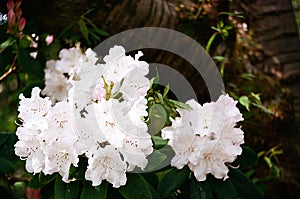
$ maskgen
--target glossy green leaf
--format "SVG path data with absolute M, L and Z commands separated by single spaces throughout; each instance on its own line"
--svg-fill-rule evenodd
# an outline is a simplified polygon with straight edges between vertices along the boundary
M 90 183 L 84 183 L 82 192 L 80 198 L 81 199 L 106 199 L 107 195 L 108 182 L 104 181 L 100 184 L 102 185 L 96 186 L 96 187 L 91 185 Z
M 19 48 L 28 48 L 32 42 L 31 42 L 30 38 L 25 36 L 25 37 L 22 38 L 18 40 L 19 46 Z
M 261 192 L 255 184 L 242 172 L 238 169 L 233 169 L 229 172 L 229 176 L 232 183 L 236 189 L 238 193 L 239 196 L 245 199 L 259 199 L 263 198 L 263 196 Z
M 147 157 L 148 161 L 148 163 L 145 169 L 147 171 L 154 171 L 158 169 L 162 168 L 162 166 L 166 165 L 164 164 L 163 164 L 167 158 L 167 155 L 163 153 L 162 153 L 158 150 L 154 150 L 153 153 L 152 153 Z
M 213 199 L 213 194 L 212 187 L 209 181 L 207 180 L 202 182 L 198 182 L 193 176 L 192 179 L 190 181 L 190 198 L 193 199 Z
M 6 142 L 10 137 L 10 133 L 6 132 L 0 132 L 0 148 L 3 144 L 7 143 Z
M 88 165 L 88 158 L 81 156 L 80 155 L 79 160 L 78 167 L 74 167 L 76 166 L 71 165 L 69 173 L 69 179 L 76 178 L 78 180 L 85 180 L 85 175 L 86 169 Z
M 167 85 L 164 89 L 163 95 L 164 99 L 166 97 L 168 93 L 170 88 L 169 89 L 169 85 Z
M 121 187 L 118 189 L 119 191 L 125 198 L 130 199 L 152 199 L 152 195 L 148 184 L 146 180 L 143 178 L 141 174 L 135 173 L 131 173 L 127 174 L 127 181 L 126 185 Z
M 246 146 L 242 146 L 242 154 L 239 156 L 238 157 L 234 163 L 235 166 L 240 167 L 238 168 L 242 170 L 246 168 L 247 168 L 256 164 L 258 160 L 257 154 L 250 148 Z
M 43 187 L 44 186 L 48 184 L 53 181 L 56 177 L 56 175 L 55 174 L 51 175 L 45 175 L 42 173 L 37 174 L 33 175 L 33 176 L 29 184 L 30 187 L 34 189 Z
M 14 165 L 8 160 L 1 157 L 0 158 L 0 173 L 5 174 L 13 173 L 14 171 Z
M 89 38 L 89 32 L 87 27 L 85 21 L 81 18 L 79 21 L 80 30 L 83 36 L 86 40 L 89 44 L 90 43 Z
M 225 181 L 213 178 L 212 183 L 213 190 L 218 199 L 236 199 L 238 198 L 238 194 L 237 191 L 232 183 L 230 179 L 225 180 Z
M 163 196 L 171 195 L 171 194 L 175 193 L 175 191 L 185 184 L 189 176 L 189 169 L 186 167 L 182 168 L 184 169 L 178 170 L 174 168 L 163 177 L 158 186 L 158 192 Z
M 249 107 L 251 102 L 250 101 L 248 97 L 246 96 L 241 96 L 239 99 L 240 104 L 243 105 L 249 112 Z
M 31 76 L 33 76 L 39 79 L 43 79 L 44 77 L 44 67 L 36 60 L 32 58 L 29 54 L 29 52 L 24 49 L 20 48 L 18 51 L 18 61 L 21 66 L 22 70 L 29 74 Z
M 160 104 L 155 104 L 150 108 L 149 113 L 150 123 L 148 126 L 148 130 L 149 134 L 154 135 L 158 133 L 164 126 L 167 119 L 167 113 L 163 106 Z
M 185 109 L 188 110 L 192 110 L 192 108 L 187 104 L 174 100 L 169 99 L 166 101 L 171 104 L 177 108 Z
M 155 149 L 159 149 L 167 145 L 168 142 L 169 141 L 162 138 L 159 136 L 154 136 L 154 135 L 150 137 L 152 138 L 154 145 Z
M 79 186 L 79 182 L 78 181 L 67 183 L 63 182 L 60 175 L 57 175 L 56 177 L 54 189 L 54 195 L 55 199 L 77 199 L 78 197 Z
M 12 48 L 10 47 L 8 47 L 4 49 L 0 54 L 0 74 L 5 73 L 3 72 L 7 72 L 4 70 L 6 70 L 10 67 L 6 67 L 11 64 L 12 64 L 14 56 L 12 52 Z

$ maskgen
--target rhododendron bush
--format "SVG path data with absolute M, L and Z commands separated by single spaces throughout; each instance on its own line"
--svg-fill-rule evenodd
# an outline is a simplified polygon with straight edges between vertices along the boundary
M 112 46 L 103 59 L 90 49 L 85 50 L 78 46 L 60 49 L 56 58 L 45 56 L 42 63 L 40 59 L 44 49 L 40 48 L 42 41 L 45 48 L 50 48 L 54 36 L 43 36 L 44 40 L 36 43 L 33 38 L 22 33 L 26 21 L 18 15 L 20 2 L 8 1 L 8 40 L 18 42 L 2 45 L 5 51 L 15 55 L 10 70 L 15 70 L 19 65 L 26 75 L 22 77 L 24 81 L 29 78 L 31 82 L 43 79 L 42 85 L 34 84 L 18 94 L 18 102 L 15 138 L 12 134 L 1 134 L 1 147 L 10 147 L 20 160 L 9 160 L 6 155 L 0 154 L 3 161 L 1 172 L 7 175 L 14 176 L 15 182 L 24 182 L 28 189 L 27 197 L 39 198 L 41 193 L 44 198 L 82 198 L 172 198 L 176 197 L 187 198 L 261 198 L 259 190 L 242 171 L 256 162 L 256 155 L 252 150 L 244 146 L 244 133 L 241 127 L 243 118 L 237 106 L 237 102 L 227 94 L 220 95 L 217 101 L 200 104 L 193 98 L 183 103 L 170 98 L 168 91 L 173 89 L 167 86 L 162 90 L 158 88 L 158 77 L 148 78 L 149 64 L 142 60 L 143 52 L 139 51 L 134 56 L 126 55 L 124 47 L 117 45 Z M 157 113 L 161 124 L 155 132 L 152 130 Z M 6 171 L 12 165 L 21 169 Z M 24 168 L 22 175 L 15 174 Z M 38 192 L 37 196 L 32 196 L 34 191 Z

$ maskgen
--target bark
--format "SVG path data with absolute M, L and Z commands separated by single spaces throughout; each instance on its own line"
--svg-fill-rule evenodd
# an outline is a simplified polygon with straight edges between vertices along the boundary
M 258 0 L 254 0 L 250 1 L 242 1 L 241 5 L 245 11 L 249 21 L 250 28 L 254 29 L 254 35 L 256 42 L 262 46 L 263 56 L 263 60 L 257 66 L 266 73 L 276 74 L 277 78 L 281 79 L 288 90 L 289 94 L 292 96 L 295 125 L 296 128 L 299 128 L 300 120 L 300 45 L 299 34 L 291 0 L 266 0 L 262 1 Z
M 111 35 L 134 28 L 143 27 L 161 27 L 173 29 L 176 29 L 176 26 L 178 18 L 178 11 L 183 4 L 186 7 L 191 7 L 192 3 L 188 0 L 184 1 L 176 0 L 125 0 L 121 1 L 113 0 L 108 1 L 102 0 L 98 1 L 86 0 L 68 0 L 62 1 L 58 0 L 48 1 L 32 0 L 23 2 L 23 12 L 29 20 L 34 20 L 38 26 L 38 31 L 50 33 L 59 33 L 68 25 L 72 22 L 77 21 L 82 14 L 91 9 L 95 9 L 91 13 L 87 15 L 98 27 L 106 31 Z M 144 54 L 143 59 L 147 61 L 164 64 L 172 67 L 178 71 L 188 79 L 195 91 L 200 101 L 205 102 L 209 101 L 208 91 L 204 82 L 200 74 L 187 62 L 178 56 L 167 52 L 156 50 L 143 50 Z M 79 31 L 79 26 L 72 31 Z M 166 42 L 172 42 L 167 39 Z
M 291 119 L 287 122 L 293 124 L 287 128 L 282 124 L 276 126 L 281 129 L 273 132 L 264 132 L 267 134 L 272 134 L 272 137 L 276 137 L 276 142 L 283 144 L 280 146 L 284 149 L 285 156 L 280 158 L 281 162 L 282 179 L 297 186 L 300 178 L 299 172 L 299 165 L 300 149 L 299 145 L 300 139 L 300 129 L 299 131 L 300 120 L 300 44 L 298 28 L 292 6 L 291 0 L 256 0 L 248 1 L 244 0 L 240 3 L 245 13 L 248 18 L 249 28 L 254 30 L 254 38 L 257 44 L 261 45 L 261 50 L 263 54 L 260 58 L 256 66 L 265 73 L 270 74 L 281 82 L 290 95 L 294 113 L 293 117 L 287 117 Z M 286 184 L 282 183 L 274 186 L 270 189 L 275 190 L 271 197 L 281 198 L 280 194 L 286 194 L 282 197 L 293 197 L 291 190 L 287 192 Z M 282 188 L 277 189 L 278 185 Z

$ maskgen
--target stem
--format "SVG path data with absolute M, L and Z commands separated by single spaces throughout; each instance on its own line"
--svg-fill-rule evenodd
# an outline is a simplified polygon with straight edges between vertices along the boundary
M 203 9 L 204 4 L 206 0 L 203 0 L 200 6 L 199 7 L 197 12 L 195 16 L 193 17 L 195 21 L 198 17 L 199 17 Z
M 207 44 L 205 49 L 206 49 L 207 52 L 209 52 L 211 45 L 213 41 L 218 33 L 219 32 L 215 32 L 210 38 Z
M 15 66 L 16 62 L 16 58 L 18 57 L 15 57 L 12 64 L 11 65 L 8 71 L 3 74 L 0 78 L 0 82 L 1 81 L 4 79 L 14 71 L 15 71 L 17 67 Z

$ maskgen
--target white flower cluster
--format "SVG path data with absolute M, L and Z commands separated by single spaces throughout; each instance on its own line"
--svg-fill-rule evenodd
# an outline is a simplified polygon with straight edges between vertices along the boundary
M 76 167 L 79 160 L 77 153 L 74 147 L 76 143 L 76 137 L 72 128 L 73 122 L 71 107 L 66 101 L 57 102 L 53 107 L 49 98 L 40 98 L 40 89 L 36 87 L 32 91 L 31 98 L 25 98 L 22 93 L 20 96 L 19 117 L 22 121 L 23 125 L 17 129 L 16 133 L 19 139 L 19 140 L 15 145 L 15 153 L 22 158 L 26 159 L 26 170 L 29 172 L 38 173 L 42 171 L 46 174 L 52 174 L 55 172 L 59 172 L 65 182 L 69 181 L 68 177 L 70 164 L 72 164 Z
M 91 180 L 94 186 L 100 185 L 104 179 L 113 184 L 114 188 L 126 184 L 126 172 L 131 171 L 136 167 L 144 169 L 148 163 L 147 156 L 153 151 L 151 137 L 147 132 L 147 126 L 143 119 L 147 114 L 146 108 L 147 101 L 145 97 L 150 86 L 150 81 L 144 76 L 148 73 L 149 65 L 145 62 L 137 60 L 142 54 L 138 53 L 135 58 L 125 55 L 124 47 L 116 46 L 104 58 L 105 64 L 95 64 L 98 60 L 95 53 L 89 49 L 84 54 L 77 48 L 65 49 L 60 52 L 60 61 L 48 61 L 45 72 L 46 86 L 42 93 L 47 95 L 52 99 L 40 97 L 40 88 L 33 88 L 31 98 L 26 98 L 20 94 L 19 117 L 23 123 L 17 130 L 18 141 L 15 146 L 15 153 L 22 158 L 26 159 L 26 168 L 28 172 L 51 174 L 58 171 L 66 183 L 72 180 L 68 178 L 70 165 L 78 166 L 79 155 L 85 155 L 88 159 L 88 165 L 85 176 L 87 180 Z
M 85 61 L 86 58 L 79 47 L 74 47 L 69 49 L 62 49 L 59 54 L 60 60 L 53 60 L 47 61 L 46 65 L 45 74 L 45 87 L 42 91 L 42 94 L 45 95 L 50 96 L 52 102 L 63 101 L 61 100 L 66 100 L 68 96 L 68 92 L 72 86 L 72 82 L 75 77 L 77 72 L 78 72 L 79 68 L 86 64 Z
M 15 153 L 26 161 L 26 168 L 28 172 L 50 174 L 57 172 L 62 176 L 64 181 L 68 182 L 76 179 L 69 179 L 69 169 L 71 165 L 78 167 L 79 156 L 83 155 L 88 158 L 88 165 L 86 169 L 85 178 L 92 181 L 93 186 L 100 185 L 103 180 L 108 180 L 115 188 L 126 184 L 126 172 L 132 171 L 136 168 L 144 169 L 148 163 L 147 156 L 153 152 L 152 141 L 144 118 L 148 115 L 146 95 L 150 87 L 150 80 L 144 76 L 150 71 L 148 63 L 138 60 L 143 53 L 139 52 L 133 57 L 125 55 L 125 49 L 119 45 L 109 49 L 109 54 L 103 58 L 104 64 L 99 64 L 95 53 L 89 49 L 83 54 L 79 48 L 64 49 L 59 53 L 60 60 L 49 60 L 45 72 L 45 87 L 43 91 L 38 88 L 33 88 L 30 99 L 20 95 L 19 116 L 22 124 L 17 130 L 18 141 L 15 146 Z M 243 119 L 232 98 L 227 95 L 220 97 L 217 102 L 207 103 L 202 106 L 193 100 L 186 102 L 193 110 L 178 110 L 180 117 L 172 119 L 172 126 L 162 129 L 162 137 L 169 140 L 168 144 L 174 149 L 175 155 L 170 163 L 180 170 L 187 164 L 200 182 L 205 180 L 207 174 L 211 173 L 217 178 L 227 178 L 228 169 L 225 163 L 232 163 L 242 151 L 240 146 L 243 142 L 243 131 L 235 126 L 237 122 Z M 41 98 L 40 93 L 49 97 Z
M 176 153 L 171 162 L 171 165 L 181 170 L 186 164 L 193 171 L 195 176 L 198 181 L 203 181 L 206 179 L 206 175 L 210 173 L 219 179 L 224 179 L 228 178 L 227 174 L 229 170 L 225 163 L 232 163 L 242 151 L 240 145 L 244 143 L 243 131 L 239 128 L 235 128 L 237 122 L 242 121 L 243 119 L 241 114 L 236 106 L 236 102 L 232 98 L 227 95 L 222 95 L 216 102 L 206 103 L 202 106 L 193 100 L 189 100 L 187 103 L 192 109 L 192 111 L 186 110 L 178 110 L 181 116 L 172 121 L 172 126 L 162 129 L 162 137 L 165 139 L 169 139 L 169 144 Z

